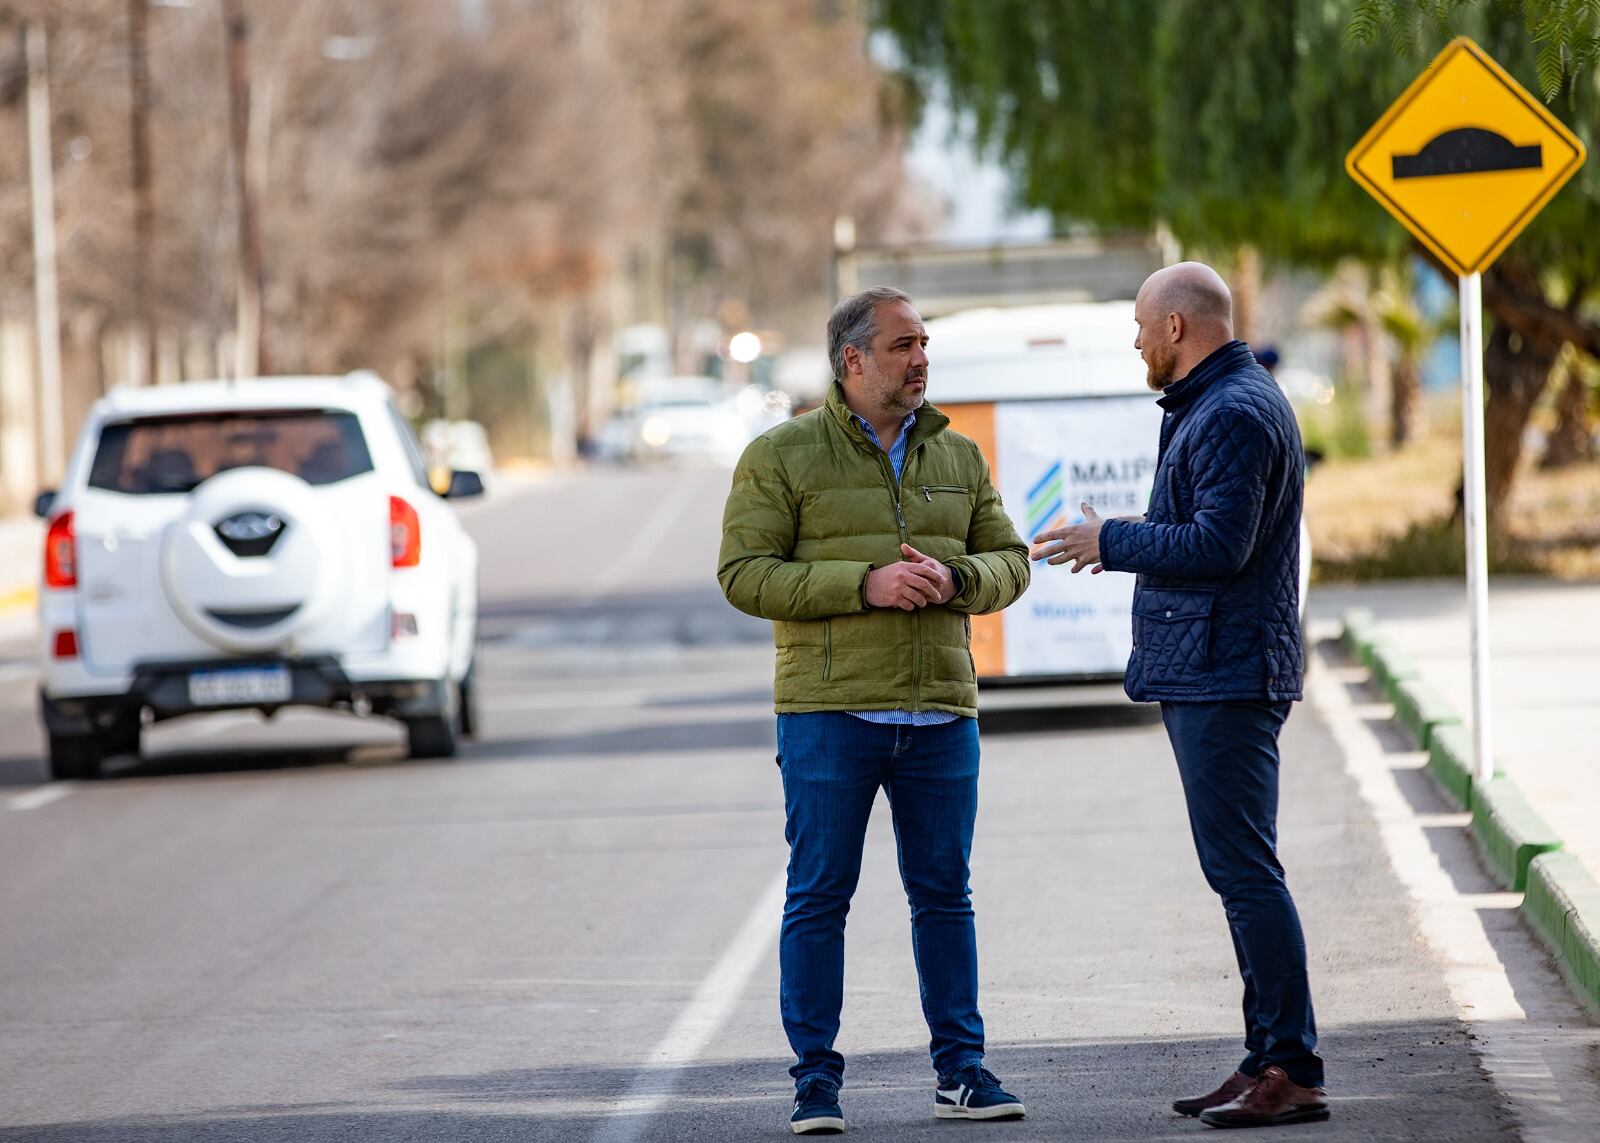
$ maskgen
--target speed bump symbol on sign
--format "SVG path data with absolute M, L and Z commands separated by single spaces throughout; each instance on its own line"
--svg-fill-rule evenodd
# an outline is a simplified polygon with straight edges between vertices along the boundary
M 1449 44 L 1348 153 L 1346 171 L 1452 270 L 1462 276 L 1482 271 L 1493 261 L 1585 161 L 1585 145 L 1474 42 L 1462 36 Z

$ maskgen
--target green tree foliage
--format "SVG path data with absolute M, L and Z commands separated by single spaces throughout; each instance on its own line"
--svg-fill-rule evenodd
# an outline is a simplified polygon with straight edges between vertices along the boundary
M 1498 6 L 1520 10 L 1526 35 L 1537 47 L 1535 65 L 1539 88 L 1547 101 L 1553 99 L 1574 77 L 1591 71 L 1600 57 L 1600 0 L 1515 0 Z M 1430 32 L 1448 28 L 1462 17 L 1462 10 L 1481 5 L 1483 0 L 1358 0 L 1348 28 L 1351 42 L 1370 43 L 1385 37 L 1402 55 L 1411 55 Z
M 1189 248 L 1225 252 L 1249 242 L 1269 258 L 1317 267 L 1350 256 L 1384 264 L 1412 248 L 1408 235 L 1343 172 L 1344 155 L 1452 35 L 1470 34 L 1512 74 L 1539 91 L 1552 48 L 1573 64 L 1589 59 L 1597 0 L 1296 0 L 1224 5 L 1198 0 L 875 0 L 873 16 L 898 44 L 912 85 L 944 88 L 956 108 L 971 114 L 978 142 L 1014 171 L 1023 205 L 1048 209 L 1063 223 L 1105 228 L 1167 226 Z M 1498 327 L 1488 349 L 1491 510 L 1505 503 L 1517 465 L 1522 430 L 1564 342 L 1600 354 L 1600 329 L 1587 310 L 1600 278 L 1600 173 L 1591 161 L 1486 275 L 1485 298 Z M 1593 149 L 1600 113 L 1595 85 L 1566 66 L 1555 88 L 1556 111 Z
M 1406 248 L 1405 234 L 1386 224 L 1387 215 L 1342 173 L 1341 157 L 1415 70 L 1382 45 L 1346 46 L 1349 5 L 1308 0 L 1222 6 L 1198 0 L 879 0 L 875 14 L 900 45 L 913 85 L 946 87 L 955 106 L 972 114 L 978 142 L 1012 169 L 1024 204 L 1049 210 L 1066 223 L 1142 228 L 1165 222 L 1186 244 L 1227 249 L 1247 241 L 1280 258 L 1327 263 L 1354 254 L 1382 259 Z

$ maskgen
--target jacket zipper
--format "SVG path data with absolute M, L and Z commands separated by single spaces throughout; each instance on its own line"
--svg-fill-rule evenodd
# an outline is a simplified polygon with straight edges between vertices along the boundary
M 822 674 L 822 679 L 828 682 L 831 672 L 831 623 L 830 619 L 824 619 L 824 658 Z
M 967 488 L 960 486 L 937 486 L 923 485 L 920 489 L 924 495 L 926 500 L 931 503 L 933 498 L 932 493 L 937 492 L 960 493 L 964 494 L 968 492 Z
M 902 477 L 897 480 L 887 454 L 881 447 L 875 447 L 863 436 L 857 434 L 862 446 L 876 453 L 894 506 L 900 542 L 909 543 L 907 528 L 902 506 L 903 476 L 906 467 L 910 465 L 913 454 L 921 447 L 922 441 L 909 446 L 902 465 Z M 921 648 L 920 617 L 914 609 L 912 613 L 913 656 L 912 691 L 910 710 L 914 713 L 920 711 Z
M 880 451 L 880 463 L 893 499 L 901 544 L 910 543 L 902 503 L 905 469 L 910 465 L 915 446 L 910 446 L 902 463 L 901 477 L 896 480 L 887 453 Z M 910 710 L 914 713 L 920 711 L 920 688 L 922 655 L 919 608 L 911 612 L 913 644 L 912 687 Z

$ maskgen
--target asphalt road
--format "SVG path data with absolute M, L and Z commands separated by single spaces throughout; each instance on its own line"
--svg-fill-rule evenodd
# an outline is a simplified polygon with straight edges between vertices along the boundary
M 13 621 L 0 643 L 0 1143 L 559 1140 L 775 1140 L 788 1137 L 789 1059 L 776 1014 L 777 894 L 785 858 L 765 625 L 728 609 L 711 579 L 725 471 L 581 472 L 508 489 L 467 514 L 482 549 L 484 735 L 454 762 L 404 762 L 391 728 L 328 716 L 214 717 L 158 727 L 146 760 L 97 784 L 44 785 L 28 651 Z M 982 800 L 973 871 L 990 1067 L 1028 1102 L 1023 1124 L 937 1124 L 892 835 L 880 805 L 849 930 L 845 1108 L 854 1134 L 873 1139 L 1181 1139 L 1210 1130 L 1166 1110 L 1172 1097 L 1209 1088 L 1238 1061 L 1238 986 L 1223 919 L 1195 864 L 1175 772 L 1155 713 L 1128 705 L 1015 707 L 984 717 Z M 1334 704 L 1300 704 L 1284 732 L 1283 854 L 1305 918 L 1335 1114 L 1329 1124 L 1259 1133 L 1264 1138 L 1440 1140 L 1592 1138 L 1597 1039 L 1466 852 L 1447 838 L 1423 791 L 1388 811 L 1373 790 L 1391 768 L 1338 660 L 1317 664 Z M 1490 984 L 1507 987 L 1524 1019 L 1464 1010 L 1463 956 L 1433 919 L 1442 906 L 1485 921 L 1470 937 L 1491 947 Z M 1525 1071 L 1552 1082 L 1530 1095 L 1505 1062 L 1527 1048 Z M 1414 832 L 1420 858 L 1396 858 Z

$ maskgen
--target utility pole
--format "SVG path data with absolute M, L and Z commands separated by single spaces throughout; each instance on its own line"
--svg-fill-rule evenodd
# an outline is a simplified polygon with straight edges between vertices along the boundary
M 154 384 L 157 380 L 157 333 L 149 291 L 154 232 L 154 205 L 148 125 L 151 96 L 147 38 L 148 0 L 128 0 L 128 45 L 130 88 L 130 138 L 132 187 L 134 200 L 134 264 L 133 283 L 137 322 L 143 342 L 144 384 Z
M 23 28 L 28 82 L 27 92 L 37 331 L 38 350 L 41 477 L 47 486 L 57 483 L 63 471 L 63 431 L 60 330 L 48 67 L 48 47 L 45 27 L 41 21 L 29 21 Z
M 230 139 L 238 202 L 239 236 L 239 272 L 235 367 L 235 377 L 260 376 L 271 371 L 264 341 L 262 293 L 263 271 L 258 216 L 249 147 L 251 94 L 248 49 L 249 27 L 238 0 L 227 0 L 225 10 L 228 39 L 228 69 L 230 100 Z

